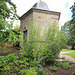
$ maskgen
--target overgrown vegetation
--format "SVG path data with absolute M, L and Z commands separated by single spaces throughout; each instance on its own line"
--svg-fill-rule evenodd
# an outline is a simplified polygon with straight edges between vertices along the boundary
M 7 34 L 7 30 L 10 30 L 11 26 L 13 28 L 12 22 L 14 22 L 12 21 L 18 19 L 18 15 L 16 13 L 16 5 L 14 3 L 13 4 L 11 0 L 0 0 L 0 45 L 2 46 L 5 42 L 5 41 Z M 9 18 L 9 22 L 7 21 Z
M 67 61 L 67 63 L 65 62 L 61 63 L 60 62 L 60 66 L 64 69 L 66 69 L 66 70 L 71 68 L 71 67 Z
M 48 31 L 46 30 L 44 30 L 48 32 L 44 32 L 45 38 L 44 36 L 45 40 L 46 41 L 42 42 L 41 31 L 37 32 L 39 31 L 36 30 L 40 30 L 40 29 L 37 24 L 37 27 L 33 25 L 30 27 L 32 27 L 30 33 L 29 40 L 24 44 L 23 36 L 19 36 L 21 37 L 17 39 L 19 40 L 20 38 L 21 42 L 21 48 L 19 54 L 17 54 L 17 56 L 11 54 L 7 56 L 4 57 L 3 60 L 4 62 L 5 60 L 4 58 L 8 57 L 6 58 L 9 58 L 5 63 L 7 65 L 3 66 L 3 65 L 0 67 L 1 70 L 0 71 L 4 73 L 6 75 L 6 74 L 10 75 L 10 73 L 13 74 L 18 73 L 20 75 L 25 75 L 23 74 L 30 75 L 28 74 L 34 75 L 32 74 L 39 75 L 44 75 L 46 74 L 43 68 L 43 67 L 45 64 L 45 63 L 54 61 L 57 57 L 58 59 L 58 55 L 60 51 L 62 48 L 63 47 L 65 46 L 68 40 L 68 35 L 66 33 L 62 32 L 59 31 L 58 26 L 56 23 L 54 23 L 49 27 Z M 14 40 L 17 40 L 11 36 L 13 35 L 11 35 L 7 38 L 9 38 L 8 40 L 9 42 L 11 38 L 11 42 L 14 42 Z M 10 59 L 11 57 L 12 61 L 11 62 Z M 7 62 L 9 60 L 8 64 Z M 12 34 L 11 31 L 10 33 Z M 4 64 L 4 63 L 0 63 L 3 64 Z M 14 58 L 15 56 L 15 60 Z M 38 33 L 38 36 L 37 34 Z M 65 35 L 67 36 L 64 36 Z
M 28 39 L 26 43 L 24 45 L 24 41 L 25 41 L 21 35 L 23 35 L 23 34 L 22 32 L 20 36 L 19 37 L 20 31 L 20 29 L 18 28 L 13 29 L 13 21 L 8 22 L 8 21 L 5 20 L 8 18 L 12 20 L 17 18 L 18 17 L 16 13 L 16 8 L 15 4 L 12 3 L 11 0 L 1 0 L 0 3 L 1 3 L 0 6 L 1 6 L 0 9 L 0 46 L 3 51 L 3 48 L 8 49 L 10 46 L 10 48 L 15 46 L 19 46 L 19 41 L 20 43 L 20 47 L 21 45 L 20 51 L 18 53 L 10 54 L 9 54 L 5 56 L 0 56 L 0 71 L 1 75 L 17 75 L 15 74 L 22 75 L 46 75 L 45 71 L 44 70 L 43 66 L 45 66 L 45 63 L 53 62 L 58 58 L 59 53 L 62 48 L 66 46 L 67 43 L 69 38 L 67 33 L 66 33 L 63 31 L 59 31 L 59 29 L 57 24 L 55 21 L 54 23 L 50 25 L 48 29 L 45 28 L 42 34 L 44 35 L 42 38 L 41 33 L 41 27 L 37 26 L 39 25 L 34 25 L 30 23 L 31 28 L 30 30 L 29 37 L 26 39 Z M 50 69 L 50 70 L 55 72 L 56 70 L 57 72 L 57 66 L 61 66 L 63 69 L 67 69 L 71 68 L 70 64 L 72 63 L 60 62 L 55 62 L 55 66 L 51 66 Z M 8 3 L 11 6 L 9 10 L 8 5 Z M 11 15 L 12 13 L 12 17 Z
M 57 66 L 61 66 L 63 69 L 67 69 L 66 70 L 71 68 L 72 66 L 70 65 L 74 63 L 70 62 L 64 62 L 66 61 L 62 62 L 58 61 L 54 63 L 56 67 Z
M 55 72 L 57 71 L 57 67 L 55 66 L 50 66 L 49 69 L 50 71 Z
M 62 32 L 63 31 L 66 30 L 66 31 L 69 35 L 70 38 L 67 44 L 72 46 L 73 51 L 75 48 L 75 1 L 74 3 L 70 9 L 71 9 L 72 15 L 72 19 L 71 20 L 66 22 L 64 25 L 64 26 L 61 27 Z

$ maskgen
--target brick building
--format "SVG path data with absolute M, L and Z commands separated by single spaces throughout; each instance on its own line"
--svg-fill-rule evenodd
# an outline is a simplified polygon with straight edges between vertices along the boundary
M 24 39 L 27 38 L 26 41 L 29 40 L 30 32 L 31 27 L 30 23 L 31 25 L 30 21 L 31 22 L 35 25 L 33 26 L 38 25 L 39 28 L 40 26 L 41 33 L 41 37 L 42 37 L 44 29 L 47 28 L 47 30 L 50 24 L 51 26 L 51 23 L 55 22 L 53 21 L 57 21 L 58 24 L 58 22 L 60 17 L 60 13 L 59 12 L 51 11 L 49 10 L 47 4 L 44 2 L 40 1 L 35 4 L 34 5 L 32 8 L 19 18 L 21 23 L 20 27 L 20 31 L 23 32 L 23 37 Z M 39 32 L 39 31 L 38 30 L 38 32 Z

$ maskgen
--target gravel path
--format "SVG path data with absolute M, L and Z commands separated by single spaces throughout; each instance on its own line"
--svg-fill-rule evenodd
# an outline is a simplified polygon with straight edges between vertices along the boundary
M 60 58 L 66 57 L 64 58 L 68 61 L 72 61 L 71 62 L 75 63 L 75 58 L 72 57 L 68 55 L 62 55 L 65 53 L 75 52 L 75 51 L 69 51 L 65 52 L 60 52 L 59 58 L 62 59 Z

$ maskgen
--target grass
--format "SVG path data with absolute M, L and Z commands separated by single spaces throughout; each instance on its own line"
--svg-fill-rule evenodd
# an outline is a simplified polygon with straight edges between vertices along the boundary
M 61 52 L 71 51 L 75 51 L 74 50 L 70 49 L 62 49 Z
M 62 55 L 69 55 L 73 57 L 74 59 L 75 57 L 75 52 L 69 52 L 71 53 L 66 53 Z

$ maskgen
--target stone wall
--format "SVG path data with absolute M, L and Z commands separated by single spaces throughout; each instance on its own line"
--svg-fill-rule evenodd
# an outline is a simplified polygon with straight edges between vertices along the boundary
M 29 39 L 30 30 L 31 26 L 30 28 L 30 23 L 34 22 L 32 21 L 33 19 L 33 12 L 28 15 L 24 17 L 20 20 L 20 25 L 21 23 L 20 27 L 20 31 L 22 34 L 23 37 L 23 31 L 26 31 L 27 29 L 27 42 Z
M 32 22 L 33 18 L 33 12 L 31 13 L 27 16 L 23 17 L 20 21 L 21 23 L 20 28 L 21 33 L 22 32 L 26 30 L 28 30 L 29 26 L 29 23 Z
M 31 24 L 32 24 L 37 27 L 38 27 L 40 28 L 36 30 L 39 32 L 41 29 L 41 37 L 43 37 L 43 33 L 46 28 L 48 31 L 49 26 L 53 24 L 52 23 L 56 21 L 58 24 L 60 14 L 56 12 L 54 12 L 42 10 L 32 9 L 34 10 L 29 10 L 26 14 L 28 15 L 24 16 L 26 15 L 22 16 L 23 17 L 19 20 L 21 21 L 20 31 L 22 32 L 26 30 L 28 31 L 27 34 L 27 39 L 29 39 L 31 30 L 33 30 L 31 28 Z M 36 34 L 38 35 L 38 33 Z M 28 13 L 30 14 L 27 14 Z M 47 31 L 46 30 L 46 32 L 47 32 Z
M 59 21 L 59 14 L 51 12 L 45 11 L 42 10 L 42 12 L 39 10 L 34 10 L 33 15 L 33 17 L 34 25 L 38 25 L 39 29 L 40 27 L 42 40 L 44 40 L 44 35 L 43 37 L 44 30 L 46 33 L 50 25 L 52 25 L 55 21 L 57 25 L 58 21 Z M 46 28 L 46 32 L 45 30 Z

